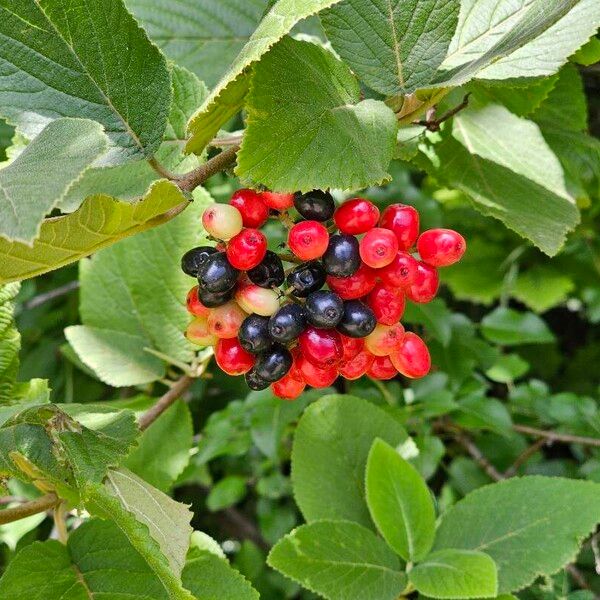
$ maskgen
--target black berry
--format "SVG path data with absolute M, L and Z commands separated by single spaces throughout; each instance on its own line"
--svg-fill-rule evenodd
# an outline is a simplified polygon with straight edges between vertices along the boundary
M 306 297 L 311 293 L 320 289 L 325 284 L 326 278 L 326 273 L 322 265 L 319 262 L 313 261 L 302 265 L 293 270 L 287 277 L 287 282 L 289 286 L 294 288 L 294 295 L 301 298 Z
M 297 211 L 305 218 L 309 220 L 321 221 L 326 221 L 332 218 L 335 211 L 335 203 L 333 197 L 327 192 L 319 190 L 314 190 L 305 194 L 296 194 L 294 200 L 294 205 Z
M 375 328 L 377 323 L 375 315 L 369 307 L 359 300 L 349 300 L 344 303 L 344 309 L 342 318 L 340 322 L 337 326 L 337 330 L 341 333 L 349 337 L 356 338 L 362 338 L 368 336 Z
M 306 327 L 306 318 L 304 309 L 297 304 L 292 303 L 284 306 L 277 311 L 269 320 L 269 333 L 272 339 L 279 343 L 286 344 L 296 339 Z
M 198 280 L 200 288 L 212 292 L 224 292 L 233 288 L 236 284 L 238 279 L 239 271 L 230 264 L 225 253 L 219 252 L 208 257 L 198 270 Z
M 216 308 L 225 304 L 233 298 L 234 292 L 233 288 L 224 292 L 212 292 L 198 287 L 198 298 L 203 305 L 207 308 Z
M 316 327 L 321 328 L 335 328 L 341 320 L 344 313 L 344 302 L 335 292 L 321 290 L 312 293 L 307 297 L 305 307 L 307 318 L 310 323 Z
M 255 368 L 253 368 L 245 374 L 245 379 L 247 384 L 250 389 L 256 391 L 260 391 L 265 389 L 269 387 L 270 382 L 266 380 L 259 376 Z
M 276 344 L 259 355 L 253 369 L 258 377 L 263 380 L 272 383 L 277 381 L 286 375 L 290 369 L 293 361 L 292 356 L 288 349 L 284 345 Z
M 272 341 L 269 335 L 269 317 L 262 316 L 255 314 L 250 314 L 241 324 L 238 334 L 238 338 L 241 346 L 247 351 L 253 354 L 258 354 L 266 350 L 272 345 Z
M 345 234 L 335 235 L 330 237 L 328 248 L 322 258 L 324 268 L 328 275 L 339 277 L 348 277 L 356 273 L 361 263 L 359 248 L 359 242 L 354 236 Z
M 280 287 L 283 283 L 285 278 L 283 265 L 281 260 L 273 251 L 267 251 L 265 257 L 260 264 L 247 272 L 248 277 L 252 283 L 264 288 L 271 288 L 274 286 Z
M 193 277 L 197 277 L 199 267 L 207 260 L 209 256 L 218 252 L 216 248 L 208 246 L 200 246 L 192 249 L 185 253 L 181 260 L 181 267 L 184 273 Z

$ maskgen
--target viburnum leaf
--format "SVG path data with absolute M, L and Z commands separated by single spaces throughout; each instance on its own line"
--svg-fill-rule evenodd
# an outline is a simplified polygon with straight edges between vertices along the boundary
M 481 488 L 471 493 L 443 514 L 436 538 L 434 549 L 464 549 L 486 552 L 498 566 L 499 594 L 520 590 L 542 575 L 551 575 L 577 556 L 580 543 L 595 527 L 600 520 L 600 486 L 592 482 L 551 477 L 532 476 L 511 479 Z
M 457 23 L 460 0 L 344 0 L 321 14 L 321 19 L 330 42 L 339 55 L 370 88 L 389 96 L 411 93 L 417 89 L 426 87 L 445 57 Z
M 19 367 L 19 353 L 21 345 L 21 338 L 14 321 L 14 306 L 13 302 L 20 289 L 19 284 L 15 283 L 0 287 L 0 406 L 13 403 L 13 395 Z
M 268 558 L 269 565 L 310 590 L 330 600 L 347 600 L 357 598 L 364 600 L 393 600 L 399 597 L 406 584 L 405 574 L 400 570 L 400 561 L 379 537 L 370 530 L 354 522 L 345 521 L 323 520 L 299 527 L 286 536 L 273 547 Z
M 151 156 L 160 144 L 166 124 L 171 98 L 171 88 L 165 59 L 126 10 L 121 0 L 102 2 L 91 0 L 3 0 L 0 4 L 0 29 L 4 42 L 0 50 L 0 64 L 7 75 L 0 82 L 0 114 L 29 138 L 33 138 L 51 121 L 61 117 L 76 117 L 89 118 L 102 124 L 113 146 L 101 161 L 105 164 L 121 163 L 130 158 L 143 158 Z
M 551 343 L 555 338 L 551 331 L 541 318 L 530 312 L 520 312 L 510 308 L 498 307 L 482 319 L 481 324 L 482 333 L 486 338 L 495 343 L 505 345 L 538 344 Z
M 255 68 L 250 92 L 247 99 L 247 128 L 238 157 L 237 175 L 248 184 L 263 184 L 272 189 L 286 191 L 334 188 L 353 189 L 377 184 L 390 178 L 387 169 L 392 158 L 396 142 L 397 124 L 394 112 L 381 101 L 360 99 L 360 88 L 350 70 L 329 51 L 312 43 L 286 38 L 274 47 Z

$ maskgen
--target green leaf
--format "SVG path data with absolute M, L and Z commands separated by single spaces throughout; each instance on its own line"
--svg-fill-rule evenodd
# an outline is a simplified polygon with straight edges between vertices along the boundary
M 446 346 L 450 343 L 452 329 L 449 318 L 450 312 L 444 301 L 440 299 L 435 299 L 431 303 L 425 304 L 407 303 L 406 310 L 404 314 L 404 321 L 411 323 L 424 325 L 428 331 L 438 339 L 442 345 Z
M 576 52 L 573 55 L 570 59 L 571 60 L 576 63 L 585 66 L 590 66 L 600 61 L 600 39 L 597 37 L 593 37 Z
M 378 184 L 390 178 L 387 170 L 395 148 L 397 127 L 394 112 L 382 102 L 374 100 L 360 101 L 360 88 L 350 70 L 329 51 L 312 43 L 285 38 L 273 48 L 255 68 L 247 104 L 247 128 L 238 157 L 237 175 L 247 184 L 263 184 L 272 189 L 291 191 L 332 188 L 353 189 Z
M 504 383 L 508 384 L 521 377 L 527 373 L 529 369 L 529 364 L 516 354 L 511 354 L 507 355 L 503 355 L 493 366 L 486 370 L 486 376 L 492 380 L 500 383 Z
M 279 0 L 271 8 L 210 95 L 189 122 L 188 126 L 191 136 L 186 148 L 188 152 L 200 153 L 219 131 L 220 127 L 240 110 L 245 96 L 248 90 L 248 67 L 258 60 L 279 40 L 288 33 L 299 21 L 316 13 L 334 4 L 340 0 Z
M 550 343 L 554 341 L 554 336 L 542 319 L 533 313 L 517 311 L 509 308 L 499 307 L 483 318 L 481 323 L 483 335 L 492 342 L 503 345 L 538 344 Z
M 435 550 L 454 548 L 481 551 L 489 554 L 498 566 L 499 592 L 506 593 L 522 589 L 541 575 L 550 575 L 576 558 L 581 541 L 593 530 L 600 519 L 600 486 L 590 482 L 563 479 L 558 477 L 525 477 L 511 479 L 476 490 L 452 507 L 444 514 L 436 536 Z
M 0 4 L 0 32 L 4 40 L 0 53 L 0 63 L 4 72 L 12 74 L 0 81 L 0 113 L 30 139 L 35 137 L 49 121 L 62 117 L 76 117 L 89 118 L 103 124 L 113 147 L 101 161 L 105 164 L 121 163 L 130 158 L 145 158 L 151 156 L 160 144 L 167 120 L 171 96 L 171 88 L 165 59 L 126 10 L 121 0 L 115 0 L 108 4 L 91 0 L 3 0 Z
M 215 512 L 231 506 L 237 503 L 244 498 L 247 492 L 247 486 L 246 479 L 243 477 L 233 475 L 225 477 L 217 482 L 212 488 L 206 500 L 207 507 L 210 511 Z
M 536 312 L 542 313 L 564 302 L 570 293 L 575 290 L 575 285 L 571 277 L 563 271 L 549 265 L 535 265 L 518 275 L 513 291 L 512 296 L 525 304 Z
M 466 428 L 473 429 L 487 429 L 502 435 L 508 435 L 512 429 L 512 420 L 506 406 L 501 402 L 494 398 L 490 398 L 478 393 L 473 393 L 460 400 L 458 404 L 459 412 L 454 415 L 454 420 L 460 425 Z
M 405 574 L 400 571 L 399 560 L 375 533 L 358 524 L 344 521 L 319 521 L 298 528 L 277 543 L 268 556 L 268 564 L 308 589 L 330 600 L 393 600 L 399 597 L 406 584 Z
M 345 0 L 323 13 L 321 18 L 329 40 L 338 54 L 369 87 L 388 96 L 403 95 L 428 86 L 433 76 L 445 57 L 458 20 L 460 0 L 412 0 L 408 2 L 384 0 Z
M 433 553 L 409 572 L 409 580 L 420 593 L 432 598 L 496 598 L 498 585 L 496 565 L 490 556 L 481 552 L 458 550 L 445 550 Z
M 366 470 L 366 498 L 370 513 L 379 531 L 391 548 L 405 560 L 415 562 L 422 560 L 429 553 L 434 541 L 436 516 L 431 494 L 424 481 L 416 469 L 399 455 L 395 449 L 378 438 L 370 449 Z
M 12 404 L 14 400 L 14 391 L 19 368 L 19 353 L 21 346 L 21 338 L 14 321 L 14 299 L 18 293 L 20 288 L 19 284 L 10 284 L 0 288 L 0 405 Z
M 154 183 L 144 198 L 138 202 L 130 203 L 121 202 L 111 197 L 102 195 L 88 198 L 80 208 L 70 215 L 44 220 L 38 238 L 31 247 L 17 242 L 10 242 L 0 239 L 0 284 L 33 277 L 76 261 L 123 238 L 156 226 L 169 220 L 178 213 L 168 213 L 173 209 L 186 204 L 187 200 L 178 187 L 165 180 Z
M 104 154 L 108 146 L 108 141 L 101 126 L 96 122 L 80 119 L 59 119 L 47 125 L 33 142 L 29 144 L 19 156 L 7 166 L 0 170 L 0 210 L 5 216 L 0 225 L 0 235 L 9 240 L 31 244 L 40 232 L 40 226 L 44 218 L 61 200 L 69 188 L 91 165 L 94 161 Z
M 323 519 L 342 519 L 354 521 L 368 527 L 372 525 L 365 499 L 364 484 L 365 468 L 369 451 L 375 438 L 380 438 L 395 447 L 407 440 L 407 433 L 399 423 L 381 409 L 366 401 L 352 396 L 331 395 L 323 398 L 307 408 L 296 429 L 292 454 L 292 480 L 296 502 L 308 522 Z

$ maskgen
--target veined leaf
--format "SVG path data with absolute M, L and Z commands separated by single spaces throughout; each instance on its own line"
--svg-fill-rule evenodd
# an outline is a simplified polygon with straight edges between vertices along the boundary
M 535 314 L 528 312 L 523 313 L 509 308 L 498 307 L 483 318 L 481 323 L 483 335 L 489 340 L 502 345 L 538 344 L 550 343 L 554 340 L 554 336 L 544 321 Z
M 13 393 L 19 367 L 19 353 L 21 345 L 21 338 L 14 321 L 14 299 L 19 291 L 19 284 L 10 284 L 0 288 L 0 406 L 13 403 Z

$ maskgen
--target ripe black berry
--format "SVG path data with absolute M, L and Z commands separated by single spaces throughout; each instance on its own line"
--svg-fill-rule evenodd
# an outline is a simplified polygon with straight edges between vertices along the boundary
M 330 193 L 319 190 L 314 190 L 305 194 L 296 194 L 294 200 L 294 205 L 296 209 L 305 219 L 319 221 L 326 221 L 332 218 L 335 211 L 335 203 Z
M 254 354 L 258 354 L 266 350 L 272 345 L 272 341 L 269 335 L 269 317 L 262 316 L 255 314 L 250 314 L 241 324 L 238 334 L 238 338 L 241 346 L 247 351 Z
M 231 289 L 236 285 L 239 273 L 229 262 L 225 253 L 219 252 L 208 257 L 198 270 L 198 280 L 200 288 L 212 292 L 224 292 Z
M 281 260 L 273 251 L 267 251 L 265 257 L 260 264 L 247 272 L 247 274 L 251 282 L 263 288 L 271 288 L 274 286 L 280 287 L 283 283 L 285 278 L 283 265 Z
M 291 353 L 285 346 L 279 344 L 275 344 L 270 348 L 263 352 L 258 357 L 254 369 L 258 378 L 271 383 L 276 382 L 287 374 L 291 367 L 293 361 Z
M 311 293 L 320 289 L 325 284 L 326 278 L 326 272 L 319 262 L 313 261 L 302 265 L 293 270 L 287 277 L 287 282 L 289 286 L 294 288 L 294 295 L 301 298 L 306 297 Z
M 348 277 L 354 275 L 358 269 L 361 263 L 359 248 L 359 242 L 354 236 L 345 234 L 331 236 L 329 242 L 328 248 L 322 258 L 323 265 L 328 275 L 339 277 Z
M 205 289 L 198 287 L 198 298 L 203 305 L 207 308 L 216 308 L 225 304 L 233 298 L 234 290 L 233 288 L 224 292 L 211 292 Z
M 321 290 L 312 293 L 307 297 L 305 307 L 307 318 L 310 323 L 316 327 L 321 328 L 335 328 L 341 320 L 344 313 L 344 302 L 336 293 L 329 291 Z
M 253 368 L 245 374 L 245 379 L 247 384 L 250 389 L 256 391 L 260 391 L 265 389 L 269 387 L 270 382 L 266 380 L 259 376 L 255 368 Z
M 181 267 L 184 273 L 193 277 L 197 277 L 199 267 L 207 260 L 209 256 L 218 252 L 216 248 L 208 246 L 201 246 L 192 249 L 185 253 L 181 260 Z
M 281 308 L 270 318 L 269 325 L 269 332 L 272 339 L 279 343 L 286 344 L 296 339 L 306 327 L 306 318 L 304 309 L 297 304 L 290 303 Z
M 341 333 L 349 337 L 356 338 L 362 338 L 368 336 L 375 328 L 377 324 L 375 315 L 369 307 L 359 300 L 349 300 L 344 303 L 344 310 L 342 318 L 336 329 Z

